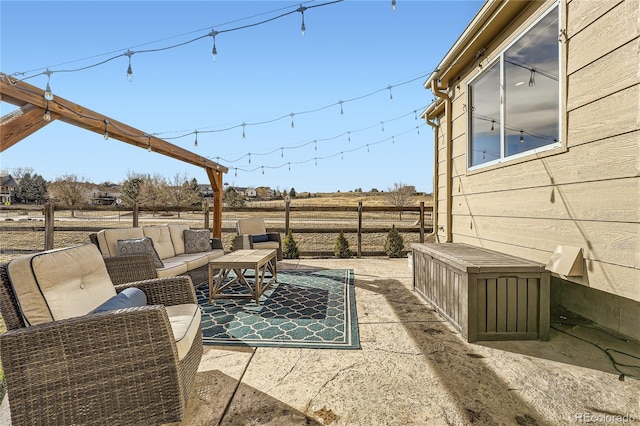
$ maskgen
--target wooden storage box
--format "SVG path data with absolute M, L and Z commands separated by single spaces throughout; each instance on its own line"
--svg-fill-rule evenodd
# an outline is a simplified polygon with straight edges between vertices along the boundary
M 413 258 L 413 288 L 433 305 L 437 311 L 451 322 L 470 343 L 480 340 L 548 340 L 550 309 L 549 293 L 550 273 L 545 270 L 545 265 L 490 250 L 457 243 L 411 244 Z

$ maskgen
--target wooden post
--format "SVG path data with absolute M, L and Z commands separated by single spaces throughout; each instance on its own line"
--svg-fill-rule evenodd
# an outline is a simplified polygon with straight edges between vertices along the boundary
M 49 250 L 54 248 L 54 206 L 51 202 L 46 203 L 44 208 L 45 220 L 45 233 L 44 250 Z
M 135 202 L 133 208 L 132 215 L 133 221 L 132 226 L 134 227 L 138 227 L 139 219 L 139 212 L 138 207 L 139 207 L 137 202 Z
M 359 201 L 358 206 L 358 216 L 357 237 L 357 257 L 361 259 L 362 249 L 362 213 L 363 203 Z
M 210 229 L 209 226 L 209 222 L 210 218 L 209 209 L 210 207 L 208 202 L 204 201 L 203 203 L 204 217 L 204 228 L 206 229 Z
M 222 221 L 223 199 L 223 192 L 222 171 L 213 169 L 209 167 L 205 167 L 205 170 L 209 178 L 213 192 L 213 208 L 212 226 L 211 226 L 213 238 L 222 238 Z
M 285 203 L 285 235 L 288 234 L 289 229 L 290 211 L 290 201 L 286 200 Z
M 424 209 L 424 201 L 420 201 L 420 211 L 419 215 L 420 227 L 420 243 L 424 243 L 425 232 Z

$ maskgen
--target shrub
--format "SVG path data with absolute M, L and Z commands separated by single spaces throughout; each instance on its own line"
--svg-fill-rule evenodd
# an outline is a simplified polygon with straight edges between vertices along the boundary
M 399 258 L 403 257 L 404 244 L 404 240 L 403 238 L 394 226 L 393 226 L 388 235 L 384 247 L 384 252 L 391 258 Z
M 349 247 L 349 244 L 342 230 L 341 230 L 335 242 L 334 249 L 334 253 L 337 258 L 349 258 L 353 255 Z
M 299 259 L 299 251 L 291 229 L 289 229 L 284 239 L 283 244 L 283 259 Z

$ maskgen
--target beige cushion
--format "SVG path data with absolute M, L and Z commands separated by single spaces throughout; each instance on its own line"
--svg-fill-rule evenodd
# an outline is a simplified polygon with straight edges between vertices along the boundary
M 15 259 L 8 264 L 8 275 L 26 324 L 33 325 L 84 315 L 90 312 L 117 293 L 107 272 L 101 253 L 94 244 L 86 244 L 77 246 L 47 251 Z
M 173 246 L 170 233 L 168 226 L 147 226 L 142 228 L 144 235 L 149 237 L 153 240 L 155 249 L 162 260 L 175 256 L 175 252 Z
M 141 228 L 136 227 L 134 228 L 123 228 L 105 229 L 98 232 L 97 235 L 98 243 L 103 256 L 106 257 L 110 257 L 117 256 L 118 251 L 117 246 L 117 241 L 126 239 L 141 238 L 145 236 Z
M 168 226 L 174 249 L 175 255 L 180 255 L 185 253 L 184 235 L 184 231 L 190 229 L 189 224 L 169 224 Z
M 237 231 L 238 235 L 261 235 L 266 234 L 266 230 L 265 225 L 263 219 L 241 219 L 237 221 Z
M 188 270 L 186 262 L 182 261 L 175 257 L 163 260 L 164 267 L 162 268 L 156 269 L 157 275 L 159 278 L 170 277 L 181 275 L 184 275 Z
M 182 304 L 178 305 L 168 306 L 165 307 L 176 342 L 177 350 L 179 359 L 182 360 L 188 353 L 198 333 L 201 319 L 201 312 L 198 304 Z
M 276 241 L 267 241 L 265 242 L 253 243 L 253 248 L 256 249 L 278 249 L 280 246 L 278 242 Z

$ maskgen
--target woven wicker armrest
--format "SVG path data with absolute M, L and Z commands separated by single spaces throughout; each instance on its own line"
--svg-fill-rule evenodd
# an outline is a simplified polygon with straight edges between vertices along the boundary
M 137 421 L 154 416 L 151 412 L 166 404 L 172 408 L 175 403 L 171 397 L 181 392 L 177 349 L 165 309 L 160 306 L 145 306 L 82 316 L 8 331 L 0 335 L 0 352 L 10 394 L 13 424 L 120 424 Z
M 215 250 L 216 249 L 223 249 L 223 244 L 221 238 L 211 238 L 210 240 L 211 248 Z
M 197 304 L 197 299 L 192 281 L 189 276 L 177 276 L 173 277 L 167 277 L 148 280 L 138 281 L 121 284 L 115 286 L 117 293 L 128 287 L 136 287 L 142 290 L 147 296 L 147 303 L 151 305 L 163 305 L 168 306 L 191 303 Z
M 280 233 L 275 232 L 271 232 L 266 234 L 268 238 L 269 241 L 276 241 L 280 243 L 281 242 L 281 238 Z
M 129 255 L 125 256 L 117 256 L 103 258 L 110 277 L 114 285 L 135 281 L 157 278 L 157 273 L 152 256 L 148 255 Z

